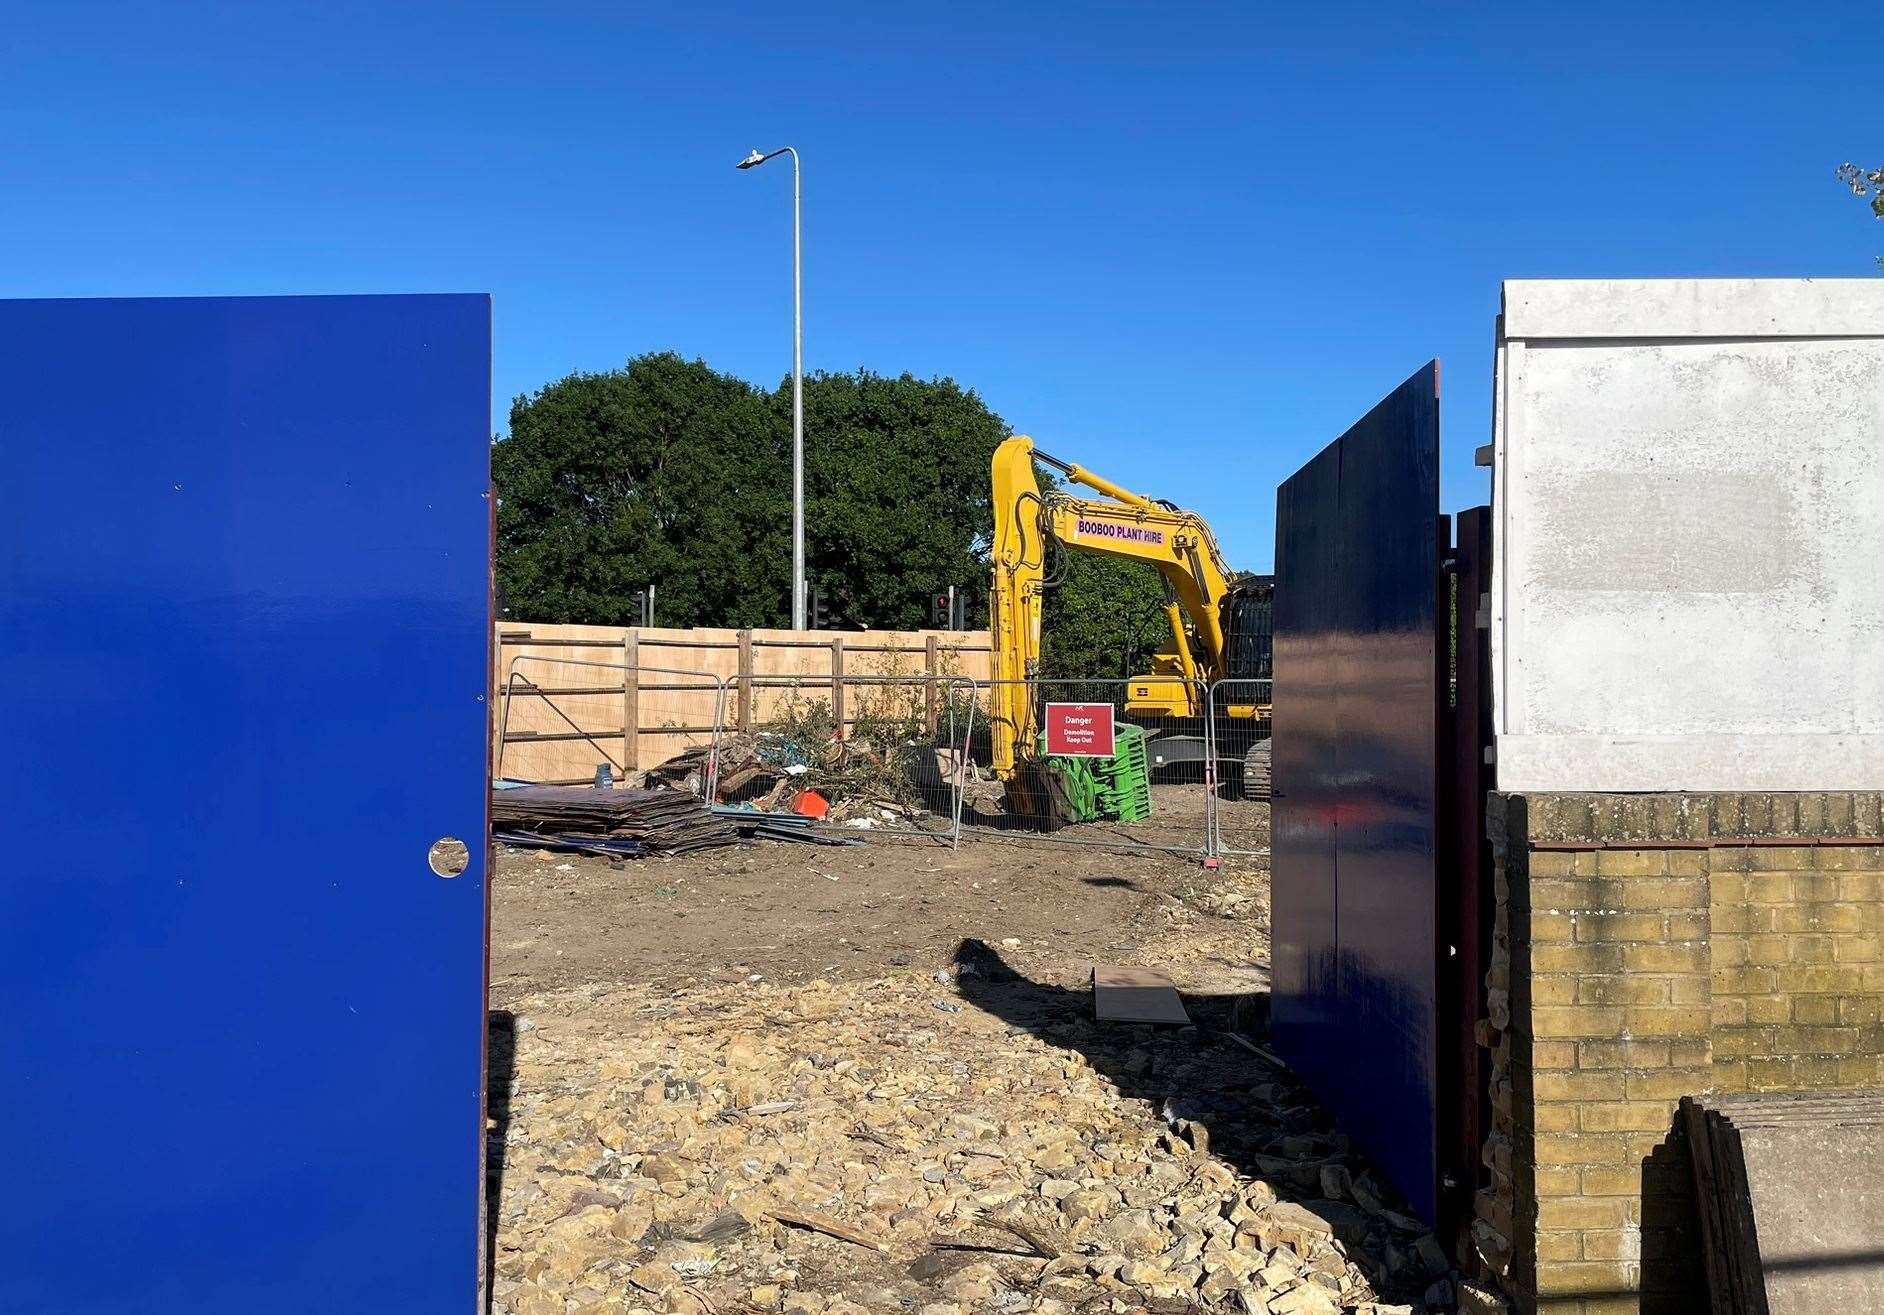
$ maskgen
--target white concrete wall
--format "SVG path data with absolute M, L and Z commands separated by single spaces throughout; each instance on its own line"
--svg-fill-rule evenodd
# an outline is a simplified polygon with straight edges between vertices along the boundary
M 1498 784 L 1507 791 L 1839 790 L 1884 788 L 1884 280 L 1508 281 L 1499 342 L 1494 451 L 1495 559 L 1491 612 Z

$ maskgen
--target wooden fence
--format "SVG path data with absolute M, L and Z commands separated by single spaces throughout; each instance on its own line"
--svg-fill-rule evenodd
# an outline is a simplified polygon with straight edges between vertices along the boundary
M 498 625 L 494 722 L 503 732 L 501 776 L 532 781 L 588 782 L 605 762 L 618 780 L 626 779 L 710 738 L 717 718 L 730 730 L 752 729 L 776 717 L 791 703 L 825 702 L 844 725 L 852 723 L 874 687 L 859 678 L 908 677 L 903 696 L 920 698 L 932 717 L 944 684 L 921 677 L 989 677 L 988 632 L 821 631 L 637 628 L 509 622 Z

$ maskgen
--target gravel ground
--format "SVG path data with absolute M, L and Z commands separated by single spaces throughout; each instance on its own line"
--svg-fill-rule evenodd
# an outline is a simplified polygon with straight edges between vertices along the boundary
M 1194 861 L 998 842 L 968 842 L 959 850 L 878 841 L 847 850 L 775 845 L 628 864 L 511 852 L 500 861 L 494 890 L 491 1167 L 493 1309 L 501 1315 L 782 1312 L 804 1315 L 1235 1311 L 1325 1315 L 1449 1305 L 1445 1256 L 1287 1073 L 1229 1033 L 1266 1015 L 1267 881 L 1259 868 L 1204 873 Z M 1197 1027 L 1161 1028 L 1094 1023 L 1087 981 L 1094 961 L 1160 966 L 1179 984 Z

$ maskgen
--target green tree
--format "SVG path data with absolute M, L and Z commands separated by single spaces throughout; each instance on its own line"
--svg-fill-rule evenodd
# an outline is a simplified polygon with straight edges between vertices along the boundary
M 807 575 L 829 606 L 832 626 L 914 629 L 931 625 L 930 598 L 952 586 L 978 600 L 989 585 L 990 465 L 994 450 L 1009 431 L 977 394 L 948 379 L 920 380 L 906 373 L 895 378 L 861 373 L 814 375 L 806 380 Z M 790 380 L 772 394 L 779 422 L 789 431 Z
M 1858 198 L 1868 201 L 1874 217 L 1884 219 L 1884 168 L 1865 170 L 1853 163 L 1848 162 L 1838 167 L 1837 176 Z M 1877 263 L 1884 267 L 1884 257 L 1879 257 Z
M 511 616 L 538 621 L 622 624 L 635 622 L 633 595 L 650 583 L 657 585 L 657 622 L 672 625 L 768 625 L 780 620 L 788 575 L 789 492 L 779 473 L 790 468 L 769 395 L 746 383 L 669 352 L 636 357 L 623 370 L 570 376 L 512 404 L 510 435 L 493 445 L 493 483 L 498 497 L 496 565 Z
M 668 352 L 635 357 L 620 371 L 570 376 L 512 404 L 510 436 L 493 443 L 493 481 L 498 495 L 497 570 L 511 615 L 531 620 L 623 624 L 634 622 L 633 595 L 651 582 L 656 588 L 661 625 L 777 626 L 789 624 L 791 383 L 767 391 Z M 927 599 L 952 584 L 978 597 L 986 589 L 990 456 L 1007 429 L 978 396 L 951 381 L 863 374 L 815 375 L 806 380 L 807 575 L 828 602 L 833 626 L 913 627 L 928 624 Z

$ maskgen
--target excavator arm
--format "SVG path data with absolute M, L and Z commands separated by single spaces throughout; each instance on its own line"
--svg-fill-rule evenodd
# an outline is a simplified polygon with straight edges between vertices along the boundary
M 1170 716 L 1202 716 L 1198 683 L 1225 673 L 1224 635 L 1218 606 L 1230 587 L 1230 575 L 1208 525 L 1199 516 L 1138 495 L 1082 467 L 1036 451 L 1030 438 L 1016 435 L 999 445 L 992 464 L 994 523 L 990 631 L 993 685 L 991 715 L 992 763 L 997 776 L 1012 780 L 1019 760 L 1028 757 L 1038 729 L 1031 688 L 1023 682 L 1039 673 L 1041 617 L 1048 542 L 1148 562 L 1158 569 L 1166 582 L 1172 645 L 1154 657 L 1152 675 L 1134 684 L 1133 697 Z M 1040 489 L 1033 465 L 1037 460 L 1061 472 L 1068 481 L 1104 496 L 1093 499 Z

